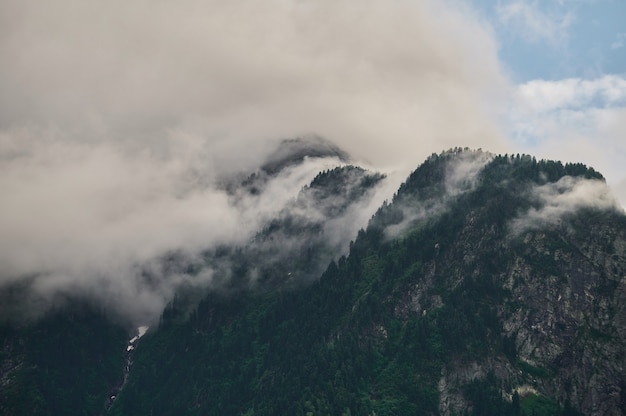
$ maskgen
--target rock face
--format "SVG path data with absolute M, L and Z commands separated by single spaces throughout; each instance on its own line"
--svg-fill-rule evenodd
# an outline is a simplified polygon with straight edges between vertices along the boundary
M 587 414 L 602 415 L 622 415 L 626 410 L 626 309 L 626 222 L 620 209 L 606 209 L 565 207 L 556 221 L 532 221 L 525 217 L 530 212 L 540 212 L 545 207 L 538 205 L 525 209 L 534 189 L 548 180 L 541 172 L 545 166 L 533 162 L 540 174 L 538 183 L 531 179 L 519 192 L 520 184 L 513 184 L 511 189 L 504 189 L 502 177 L 492 185 L 499 191 L 497 200 L 476 204 L 471 193 L 485 193 L 484 182 L 490 179 L 487 172 L 475 190 L 462 197 L 464 215 L 455 237 L 447 245 L 436 243 L 435 253 L 425 267 L 426 273 L 416 278 L 394 309 L 398 318 L 405 319 L 407 313 L 424 314 L 442 305 L 440 292 L 459 292 L 490 305 L 495 328 L 505 346 L 500 352 L 493 348 L 487 356 L 448 362 L 442 369 L 438 386 L 440 394 L 440 413 L 445 414 L 461 413 L 473 405 L 461 393 L 468 382 L 485 379 L 492 374 L 505 396 L 521 389 L 525 394 L 542 395 Z M 507 169 L 515 170 L 516 160 L 507 159 Z M 476 285 L 481 288 L 477 293 L 467 288 Z M 517 206 L 522 209 L 507 211 L 508 206 Z M 413 193 L 426 193 L 418 186 Z M 419 221 L 413 227 L 422 226 Z
M 587 227 L 587 235 L 570 236 L 567 230 L 555 230 L 549 238 L 545 232 L 531 232 L 526 235 L 527 257 L 545 257 L 557 268 L 551 273 L 533 276 L 529 261 L 520 256 L 516 269 L 510 272 L 508 281 L 513 281 L 512 295 L 524 307 L 505 315 L 503 323 L 508 335 L 514 337 L 520 361 L 547 371 L 546 377 L 537 377 L 532 380 L 538 390 L 563 401 L 568 400 L 588 414 L 622 414 L 626 400 L 624 389 L 624 361 L 626 321 L 624 311 L 626 283 L 626 274 L 623 268 L 626 258 L 624 230 L 605 225 Z M 550 245 L 555 240 L 570 243 L 571 250 L 560 249 Z
M 529 230 L 497 248 L 479 237 L 471 244 L 481 246 L 504 263 L 503 269 L 488 277 L 504 290 L 496 315 L 503 340 L 510 340 L 510 349 L 502 354 L 478 358 L 469 362 L 453 362 L 443 367 L 439 385 L 441 414 L 460 413 L 471 405 L 458 393 L 467 382 L 485 379 L 489 373 L 494 374 L 504 393 L 509 395 L 515 390 L 523 389 L 527 393 L 546 396 L 561 404 L 568 403 L 585 414 L 604 415 L 622 415 L 626 406 L 625 374 L 626 288 L 626 257 L 624 227 L 622 223 L 601 225 L 576 224 L 577 232 L 560 225 L 549 230 Z M 416 300 L 403 305 L 410 310 L 416 305 L 428 304 L 437 305 L 440 301 L 439 295 L 429 296 L 421 281 L 416 287 Z M 450 285 L 459 284 L 454 269 L 440 265 L 434 277 L 425 279 L 426 284 L 444 278 Z M 463 270 L 464 278 L 482 279 L 481 264 L 469 261 L 470 268 Z M 450 252 L 472 250 L 469 246 L 454 246 Z M 498 257 L 499 250 L 503 250 L 508 254 Z M 453 259 L 448 257 L 443 263 L 452 263 Z

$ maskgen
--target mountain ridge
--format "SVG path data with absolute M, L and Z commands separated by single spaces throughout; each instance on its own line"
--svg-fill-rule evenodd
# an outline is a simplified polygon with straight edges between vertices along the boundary
M 269 262 L 266 270 L 274 289 L 261 292 L 246 284 L 233 294 L 211 290 L 191 311 L 178 300 L 168 305 L 158 328 L 147 333 L 136 350 L 128 381 L 108 413 L 117 414 L 316 414 L 574 414 L 621 415 L 626 407 L 626 383 L 623 371 L 626 333 L 626 215 L 605 192 L 606 184 L 599 173 L 580 164 L 540 161 L 528 156 L 497 155 L 465 149 L 454 149 L 430 157 L 403 182 L 391 201 L 383 204 L 350 244 L 348 254 L 335 257 L 318 279 L 296 285 L 281 264 Z M 357 178 L 368 178 L 357 168 L 344 168 L 319 175 L 302 194 L 324 185 L 341 185 L 340 175 L 358 171 Z M 325 214 L 341 212 L 333 200 Z

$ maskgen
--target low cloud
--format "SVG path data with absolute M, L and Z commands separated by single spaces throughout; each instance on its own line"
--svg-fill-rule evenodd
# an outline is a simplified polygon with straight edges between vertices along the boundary
M 154 318 L 179 285 L 211 284 L 222 266 L 209 267 L 195 276 L 170 270 L 161 260 L 172 252 L 201 263 L 203 251 L 226 245 L 246 244 L 264 222 L 278 213 L 319 171 L 343 163 L 335 159 L 309 159 L 268 182 L 260 195 L 233 194 L 227 184 L 237 183 L 260 167 L 282 139 L 314 134 L 328 138 L 350 154 L 354 162 L 388 174 L 388 179 L 360 208 L 350 208 L 340 224 L 332 224 L 337 242 L 365 224 L 378 204 L 389 197 L 406 174 L 432 153 L 457 146 L 510 152 L 510 144 L 503 138 L 506 124 L 512 121 L 514 134 L 521 138 L 547 137 L 546 145 L 521 146 L 543 157 L 580 161 L 601 169 L 613 187 L 624 192 L 622 162 L 625 158 L 623 78 L 607 77 L 591 81 L 571 80 L 558 85 L 538 82 L 521 85 L 509 119 L 501 113 L 512 90 L 499 64 L 494 36 L 468 9 L 437 1 L 325 1 L 182 0 L 177 2 L 69 0 L 44 3 L 32 0 L 0 1 L 0 136 L 0 286 L 27 287 L 33 304 L 45 305 L 75 294 L 89 294 L 134 320 Z M 571 17 L 561 15 L 545 24 L 535 2 L 507 2 L 500 10 L 502 18 L 513 26 L 537 30 L 538 39 L 559 40 Z M 446 187 L 450 195 L 470 189 L 479 164 L 469 163 L 450 170 Z M 425 216 L 438 207 L 423 207 Z
M 558 181 L 536 186 L 530 191 L 530 198 L 537 205 L 511 223 L 511 227 L 515 234 L 528 229 L 557 225 L 567 214 L 573 214 L 582 209 L 618 210 L 623 211 L 605 182 L 601 180 L 578 177 L 565 176 Z
M 536 80 L 530 81 L 518 87 L 517 96 L 518 102 L 528 111 L 537 113 L 567 109 L 573 109 L 586 108 L 590 106 L 599 107 L 612 107 L 626 104 L 626 79 L 617 75 L 606 75 L 598 78 L 590 79 L 571 78 L 556 81 Z
M 174 273 L 166 276 L 160 259 L 168 253 L 179 252 L 192 259 L 206 249 L 249 241 L 263 221 L 275 214 L 320 170 L 337 165 L 338 160 L 309 160 L 268 183 L 263 193 L 236 199 L 224 184 L 258 168 L 282 139 L 315 133 L 333 140 L 357 161 L 365 161 L 385 171 L 408 172 L 432 152 L 455 146 L 484 147 L 496 151 L 508 148 L 490 114 L 499 107 L 508 84 L 500 69 L 494 39 L 472 16 L 438 2 L 268 1 L 237 0 L 231 2 L 183 0 L 178 2 L 62 0 L 54 3 L 8 0 L 0 3 L 0 191 L 3 201 L 0 207 L 0 284 L 29 287 L 32 302 L 44 305 L 59 297 L 88 293 L 137 320 L 155 316 L 177 286 L 190 276 Z M 362 211 L 343 231 L 351 233 L 369 211 Z M 215 278 L 210 268 L 196 279 L 206 283 Z M 382 201 L 390 195 L 376 194 L 371 201 Z
M 445 180 L 446 194 L 449 196 L 455 196 L 462 193 L 473 190 L 477 184 L 478 177 L 484 166 L 493 159 L 494 154 L 486 151 L 478 150 L 469 150 L 467 149 L 456 154 L 454 158 L 447 164 L 446 176 Z
M 443 189 L 411 190 L 402 195 L 398 195 L 394 200 L 394 204 L 390 209 L 395 211 L 395 219 L 392 224 L 388 224 L 385 228 L 385 234 L 387 238 L 396 238 L 423 221 L 440 215 L 448 209 L 453 201 L 461 195 L 474 190 L 478 183 L 480 171 L 492 160 L 494 154 L 480 150 L 460 149 L 455 149 L 443 153 L 433 159 L 446 158 L 443 162 L 433 162 L 443 164 L 444 173 L 442 184 L 438 184 L 435 178 L 430 186 L 435 187 L 442 185 Z
M 249 241 L 263 223 L 277 214 L 318 171 L 339 164 L 338 159 L 314 159 L 286 169 L 267 183 L 261 194 L 242 197 L 230 194 L 214 182 L 197 179 L 210 174 L 183 163 L 186 159 L 158 157 L 145 153 L 125 155 L 104 144 L 88 146 L 67 145 L 61 141 L 39 149 L 36 156 L 15 158 L 4 163 L 0 183 L 5 202 L 0 209 L 0 261 L 3 265 L 0 275 L 0 284 L 17 284 L 27 278 L 32 290 L 31 297 L 41 303 L 54 303 L 59 296 L 88 295 L 113 306 L 120 312 L 143 318 L 158 312 L 177 287 L 184 283 L 202 286 L 210 285 L 212 277 L 210 267 L 191 282 L 184 281 L 190 277 L 159 271 L 163 257 L 172 252 L 182 253 L 191 261 L 204 250 L 221 245 L 243 244 Z M 149 270 L 149 282 L 144 278 Z

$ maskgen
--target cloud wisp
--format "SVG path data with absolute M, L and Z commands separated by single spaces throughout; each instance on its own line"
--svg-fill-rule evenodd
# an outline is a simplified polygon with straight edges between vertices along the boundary
M 558 181 L 535 186 L 530 192 L 530 197 L 539 206 L 531 208 L 524 214 L 512 221 L 511 228 L 516 235 L 525 230 L 557 225 L 567 214 L 573 214 L 582 209 L 618 210 L 622 209 L 604 180 L 590 179 L 579 177 L 565 176 Z
M 492 159 L 494 155 L 483 151 L 457 148 L 431 157 L 410 176 L 423 174 L 419 171 L 424 168 L 429 169 L 428 165 L 436 165 L 435 170 L 442 169 L 440 183 L 436 178 L 440 175 L 426 172 L 425 174 L 433 177 L 425 189 L 412 183 L 411 176 L 402 187 L 409 191 L 401 191 L 395 196 L 393 206 L 384 209 L 393 210 L 393 214 L 384 213 L 383 217 L 392 219 L 389 224 L 384 224 L 384 233 L 387 238 L 392 239 L 419 225 L 422 221 L 431 219 L 446 212 L 454 201 L 460 196 L 474 190 L 478 184 L 481 171 Z

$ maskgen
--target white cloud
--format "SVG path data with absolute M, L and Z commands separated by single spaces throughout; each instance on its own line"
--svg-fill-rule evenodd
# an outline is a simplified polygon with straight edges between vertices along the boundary
M 539 203 L 539 208 L 532 208 L 523 215 L 513 221 L 511 225 L 514 232 L 520 232 L 529 228 L 541 227 L 557 224 L 565 215 L 574 213 L 583 208 L 591 208 L 607 210 L 619 209 L 619 205 L 605 182 L 598 180 L 594 180 L 565 176 L 555 183 L 549 183 L 536 187 L 530 191 L 532 198 Z
M 314 132 L 337 141 L 350 152 L 379 163 L 406 162 L 407 154 L 416 153 L 410 162 L 412 168 L 431 152 L 458 145 L 504 148 L 486 108 L 495 105 L 489 91 L 496 91 L 506 83 L 499 70 L 494 41 L 477 22 L 436 2 L 354 2 L 345 0 L 313 2 L 236 0 L 232 2 L 184 0 L 176 3 L 141 0 L 108 2 L 63 0 L 54 4 L 8 0 L 1 4 L 0 14 L 5 16 L 1 30 L 0 57 L 3 63 L 0 72 L 0 126 L 34 123 L 58 127 L 85 140 L 116 140 L 136 146 L 162 147 L 167 129 L 189 130 L 213 140 L 250 142 L 259 138 L 282 137 Z
M 575 78 L 556 81 L 534 80 L 519 86 L 515 95 L 514 103 L 510 118 L 512 133 L 525 150 L 538 156 L 560 160 L 582 162 L 594 167 L 602 172 L 616 192 L 621 203 L 626 206 L 626 194 L 618 184 L 626 180 L 626 174 L 623 169 L 623 162 L 626 158 L 626 79 L 618 75 L 607 75 L 589 80 Z
M 586 108 L 591 106 L 598 107 L 612 107 L 618 105 L 626 105 L 626 79 L 616 75 L 606 75 L 599 78 L 589 80 L 577 78 L 573 78 L 555 81 L 533 80 L 519 86 L 518 91 L 518 100 L 528 107 L 530 112 L 542 112 L 566 109 Z

